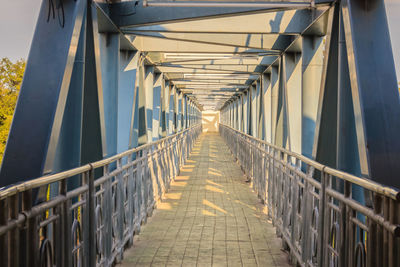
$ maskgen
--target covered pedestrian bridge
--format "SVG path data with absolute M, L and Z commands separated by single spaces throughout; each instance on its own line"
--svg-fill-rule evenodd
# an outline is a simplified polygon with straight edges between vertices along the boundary
M 174 266 L 400 266 L 400 100 L 385 9 L 384 0 L 285 0 L 279 1 L 199 0 L 193 1 L 147 0 L 133 1 L 45 0 L 42 4 L 0 173 L 0 266 L 8 266 Z

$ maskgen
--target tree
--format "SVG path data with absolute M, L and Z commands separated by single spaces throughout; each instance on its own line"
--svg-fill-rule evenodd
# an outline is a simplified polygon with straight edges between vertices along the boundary
M 5 148 L 8 136 L 9 130 L 11 126 L 12 119 L 18 95 L 22 81 L 26 63 L 25 61 L 21 59 L 16 61 L 15 63 L 11 62 L 8 58 L 4 58 L 0 60 L 0 162 L 1 162 Z

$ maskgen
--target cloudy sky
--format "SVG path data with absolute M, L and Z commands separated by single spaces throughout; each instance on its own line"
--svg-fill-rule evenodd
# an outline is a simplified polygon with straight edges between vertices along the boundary
M 40 4 L 42 0 L 14 0 L 10 1 L 2 1 L 0 12 L 0 58 L 4 57 L 8 57 L 13 60 L 21 58 L 27 58 L 39 10 Z M 385 0 L 388 19 L 391 36 L 393 52 L 394 53 L 398 79 L 400 82 L 400 4 L 400 0 Z

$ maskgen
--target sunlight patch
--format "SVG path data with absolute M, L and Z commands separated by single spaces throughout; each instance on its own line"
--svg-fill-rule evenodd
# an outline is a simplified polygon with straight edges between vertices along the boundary
M 177 200 L 181 198 L 182 193 L 166 193 L 165 196 L 166 199 L 170 199 Z
M 224 190 L 221 189 L 210 185 L 207 185 L 206 184 L 205 189 L 213 192 L 224 193 Z
M 204 215 L 211 216 L 215 216 L 213 217 L 217 216 L 213 213 L 211 213 L 211 212 L 204 209 L 203 208 L 202 214 Z
M 228 214 L 228 212 L 221 208 L 209 201 L 205 199 L 203 199 L 203 204 L 211 208 L 221 212 L 225 214 Z
M 172 208 L 170 203 L 166 203 L 160 202 L 157 204 L 157 209 L 164 210 L 171 210 Z
M 224 187 L 223 186 L 208 179 L 206 179 L 206 182 L 216 186 Z

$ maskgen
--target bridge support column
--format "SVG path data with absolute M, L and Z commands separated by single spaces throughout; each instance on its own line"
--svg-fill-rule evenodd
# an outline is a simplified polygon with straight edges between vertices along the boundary
M 0 173 L 0 187 L 26 180 L 34 177 L 38 177 L 51 170 L 44 167 L 46 165 L 52 168 L 52 164 L 46 164 L 46 159 L 49 152 L 54 154 L 57 146 L 68 95 L 75 58 L 78 48 L 79 38 L 86 9 L 87 2 L 82 0 L 63 2 L 63 17 L 59 17 L 59 14 L 55 14 L 55 19 L 47 17 L 51 2 L 43 1 L 41 7 L 35 32 L 18 101 Z M 76 154 L 70 156 L 76 158 Z
M 290 52 L 284 54 L 282 63 L 284 72 L 283 78 L 284 90 L 285 101 L 284 105 L 286 108 L 287 116 L 286 125 L 287 123 L 286 129 L 288 137 L 288 148 L 292 151 L 301 154 L 302 152 L 302 113 L 303 109 L 302 102 L 302 90 L 303 92 L 302 83 L 302 58 L 300 52 Z
M 302 137 L 301 146 L 302 154 L 308 157 L 312 158 L 312 153 L 316 123 L 319 97 L 323 64 L 323 37 L 317 36 L 303 36 L 302 39 L 302 94 L 302 128 L 301 133 Z
M 285 58 L 284 60 L 285 54 L 279 59 L 279 67 L 278 82 L 279 86 L 277 92 L 277 111 L 275 135 L 274 144 L 285 148 L 289 148 L 290 144 L 288 118 L 287 104 L 286 77 L 286 69 Z
M 161 135 L 160 136 L 161 118 L 161 111 L 162 97 L 161 90 L 162 92 L 163 75 L 160 73 L 156 73 L 155 76 L 154 80 L 153 99 L 153 107 L 152 126 L 153 124 L 152 131 L 152 141 L 156 141 L 156 140 L 160 139 Z

